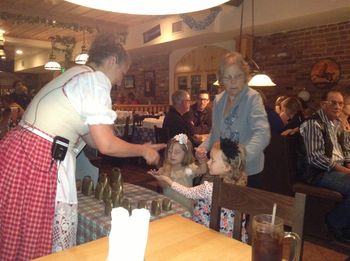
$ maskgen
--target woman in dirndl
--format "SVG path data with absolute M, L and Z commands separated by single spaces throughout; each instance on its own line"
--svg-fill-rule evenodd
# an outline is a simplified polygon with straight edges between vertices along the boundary
M 107 34 L 97 36 L 89 51 L 89 59 L 87 65 L 73 67 L 44 86 L 31 102 L 24 114 L 19 126 L 8 133 L 0 142 L 0 260 L 28 260 L 68 248 L 75 245 L 77 226 L 77 196 L 75 178 L 76 155 L 73 148 L 83 140 L 107 156 L 124 157 L 142 156 L 150 164 L 156 163 L 159 159 L 158 150 L 165 146 L 161 144 L 146 144 L 138 145 L 128 143 L 116 137 L 113 132 L 113 124 L 116 118 L 116 114 L 111 107 L 110 91 L 113 84 L 120 84 L 130 65 L 130 59 L 123 47 L 115 40 L 114 36 Z M 68 150 L 63 160 L 53 159 L 51 151 L 53 146 L 54 138 L 59 136 L 69 140 Z

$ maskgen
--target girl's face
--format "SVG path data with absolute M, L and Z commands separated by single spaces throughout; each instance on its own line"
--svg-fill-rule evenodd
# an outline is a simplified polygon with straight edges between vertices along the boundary
M 229 96 L 235 96 L 240 93 L 245 85 L 245 73 L 236 65 L 229 65 L 224 71 L 222 78 L 222 82 L 224 87 L 226 91 Z
M 174 145 L 170 147 L 168 151 L 168 162 L 172 165 L 181 165 L 184 159 L 185 153 L 181 146 L 177 141 L 176 143 L 172 144 Z
M 230 170 L 230 168 L 227 163 L 223 160 L 224 156 L 222 150 L 220 150 L 216 148 L 212 148 L 211 152 L 210 153 L 210 160 L 207 162 L 209 170 L 209 174 L 212 175 L 219 175 L 224 173 Z

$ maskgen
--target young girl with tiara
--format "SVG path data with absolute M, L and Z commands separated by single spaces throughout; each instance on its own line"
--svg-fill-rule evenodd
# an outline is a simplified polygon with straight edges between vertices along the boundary
M 247 182 L 247 177 L 244 171 L 245 162 L 244 159 L 244 152 L 237 142 L 225 138 L 215 143 L 210 152 L 210 159 L 207 163 L 209 170 L 209 174 L 213 176 L 219 176 L 223 178 L 225 182 L 243 186 L 246 186 Z M 195 187 L 190 187 L 180 184 L 164 175 L 154 174 L 153 176 L 160 181 L 167 183 L 173 190 L 183 195 L 189 199 L 197 199 L 197 202 L 193 211 L 193 221 L 203 224 L 209 228 L 211 203 L 212 199 L 213 183 L 206 181 L 202 184 Z M 225 209 L 222 209 L 220 225 L 220 231 L 231 237 L 233 232 L 234 211 Z M 246 243 L 246 233 L 242 231 L 242 241 Z
M 187 187 L 192 187 L 193 178 L 206 173 L 206 165 L 204 160 L 198 167 L 194 162 L 193 149 L 191 141 L 188 138 L 186 134 L 178 134 L 169 140 L 165 153 L 165 158 L 163 166 L 157 170 L 150 170 L 148 173 L 157 177 L 162 176 L 166 177 L 170 180 Z M 175 190 L 166 182 L 160 182 L 160 184 L 163 188 L 163 194 L 179 203 L 190 211 L 192 212 L 193 208 L 193 201 Z

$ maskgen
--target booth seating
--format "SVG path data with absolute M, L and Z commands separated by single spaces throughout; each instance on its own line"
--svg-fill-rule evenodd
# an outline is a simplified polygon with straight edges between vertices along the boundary
M 282 194 L 293 196 L 295 192 L 307 194 L 307 197 L 305 211 L 304 230 L 304 234 L 323 239 L 330 239 L 325 219 L 328 212 L 335 207 L 335 205 L 343 199 L 343 196 L 339 193 L 335 191 L 311 185 L 301 182 L 297 174 L 297 153 L 298 139 L 301 136 L 295 135 L 290 136 L 273 136 L 269 145 L 265 150 L 265 162 L 264 169 L 262 173 L 262 183 L 263 189 Z

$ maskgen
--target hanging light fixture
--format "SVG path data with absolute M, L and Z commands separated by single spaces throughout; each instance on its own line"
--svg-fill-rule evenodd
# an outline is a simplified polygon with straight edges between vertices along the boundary
M 51 40 L 51 53 L 49 57 L 49 61 L 45 64 L 44 69 L 47 70 L 61 70 L 61 65 L 57 62 L 55 57 L 53 53 L 54 46 L 55 42 L 55 38 L 53 37 L 48 38 Z
M 83 30 L 83 39 L 82 48 L 81 46 L 82 50 L 81 53 L 77 55 L 77 57 L 75 59 L 75 63 L 78 64 L 86 64 L 87 61 L 89 56 L 88 53 L 88 51 L 86 47 L 85 36 L 85 30 Z
M 194 0 L 190 1 L 186 0 L 118 0 L 120 1 L 102 0 L 97 1 L 95 0 L 66 0 L 66 1 L 91 8 L 120 13 L 132 14 L 141 15 L 165 15 L 186 13 L 198 11 L 208 9 L 222 4 L 230 0 Z
M 4 47 L 5 40 L 4 35 L 5 31 L 1 29 L 0 30 L 0 59 L 4 60 L 6 59 L 6 55 Z
M 272 81 L 270 77 L 261 71 L 260 67 L 257 64 L 253 59 L 251 56 L 250 61 L 250 62 L 255 68 L 256 69 L 252 71 L 254 75 L 250 81 L 248 82 L 248 86 L 257 87 L 272 87 L 277 85 Z M 252 0 L 252 57 L 254 53 L 254 0 Z M 243 5 L 244 1 L 242 4 L 242 14 L 243 12 Z

